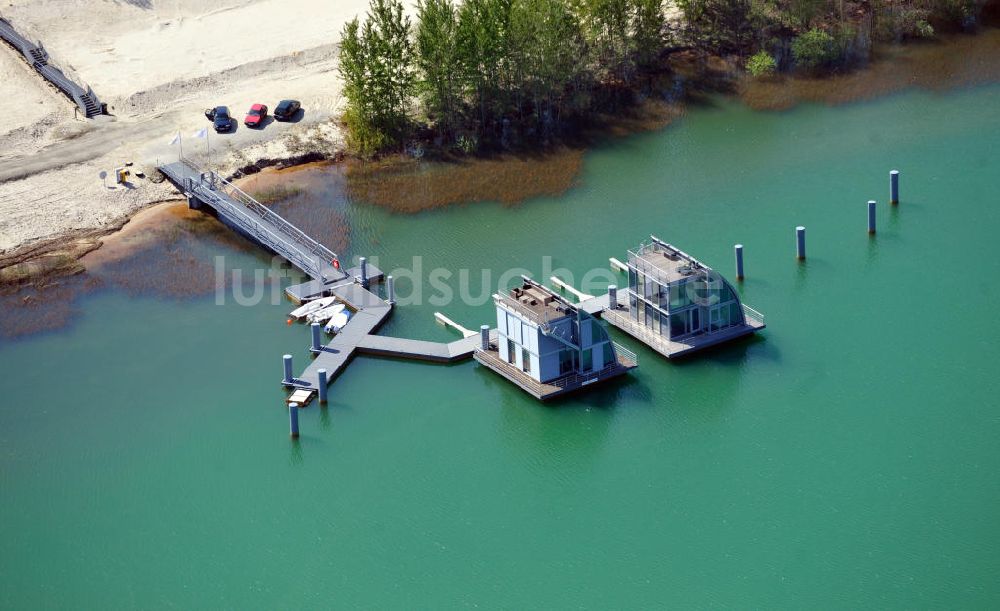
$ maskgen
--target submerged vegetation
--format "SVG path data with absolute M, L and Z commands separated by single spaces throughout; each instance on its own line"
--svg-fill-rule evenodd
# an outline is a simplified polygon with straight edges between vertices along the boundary
M 356 18 L 344 26 L 339 64 L 347 105 L 343 117 L 351 150 L 365 158 L 400 147 L 414 136 L 441 149 L 462 153 L 514 147 L 525 142 L 550 143 L 571 125 L 600 113 L 614 112 L 648 93 L 657 75 L 669 74 L 668 58 L 675 50 L 709 56 L 729 56 L 756 78 L 788 70 L 815 74 L 844 68 L 868 60 L 876 42 L 933 37 L 938 30 L 970 29 L 978 23 L 988 0 L 678 0 L 670 7 L 656 0 L 417 0 L 415 21 L 407 15 L 400 0 L 372 0 L 364 22 Z

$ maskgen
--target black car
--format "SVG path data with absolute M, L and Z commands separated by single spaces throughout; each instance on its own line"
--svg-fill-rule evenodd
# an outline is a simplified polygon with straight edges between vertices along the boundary
M 274 110 L 273 115 L 275 120 L 280 121 L 287 121 L 292 120 L 301 107 L 300 101 L 294 100 L 282 100 Z
M 217 106 L 215 110 L 213 121 L 215 131 L 218 133 L 227 132 L 233 129 L 234 123 L 226 106 Z

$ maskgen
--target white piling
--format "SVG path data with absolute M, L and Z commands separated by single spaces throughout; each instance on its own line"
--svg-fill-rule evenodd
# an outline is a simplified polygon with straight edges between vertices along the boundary
M 435 321 L 447 327 L 450 326 L 454 328 L 460 332 L 464 338 L 470 337 L 476 335 L 476 332 L 470 330 L 459 324 L 440 312 L 434 312 Z
M 744 270 L 743 247 L 742 243 L 734 245 L 736 268 L 736 276 L 737 280 L 744 280 Z
M 318 380 L 318 392 L 319 402 L 322 404 L 326 404 L 328 395 L 328 381 L 326 369 L 321 368 L 317 370 Z
M 617 285 L 609 285 L 607 289 L 609 305 L 609 309 L 613 310 L 617 309 L 618 304 L 617 299 Z
M 870 200 L 867 202 L 868 220 L 868 234 L 876 234 L 876 207 L 877 205 L 875 200 Z
M 798 259 L 802 260 L 806 258 L 805 237 L 805 227 L 799 225 L 796 229 L 796 239 L 797 247 L 796 251 Z
M 565 290 L 573 294 L 580 302 L 595 298 L 594 296 L 578 290 L 556 276 L 550 276 L 550 281 L 556 286 Z
M 290 430 L 290 436 L 293 438 L 299 438 L 299 432 L 298 413 L 299 407 L 297 403 L 290 403 L 288 406 Z
M 892 170 L 890 173 L 890 204 L 899 204 L 899 170 Z
M 293 374 L 292 372 L 293 368 L 292 355 L 286 354 L 283 357 L 284 374 L 283 383 L 286 384 L 291 384 L 293 380 Z
M 394 280 L 392 275 L 388 275 L 386 278 L 386 301 L 390 304 L 395 304 L 394 291 Z
M 360 278 L 362 286 L 367 289 L 368 287 L 367 261 L 366 257 L 360 257 L 359 261 L 360 265 Z
M 489 350 L 490 338 L 490 329 L 489 325 L 481 325 L 480 329 L 481 345 L 481 349 L 485 351 Z
M 320 351 L 321 347 L 321 339 L 320 330 L 321 326 L 318 322 L 314 322 L 310 324 L 311 330 L 311 351 L 315 353 Z
M 628 268 L 626 264 L 614 257 L 610 257 L 609 260 L 611 267 L 616 269 L 622 272 L 628 272 Z

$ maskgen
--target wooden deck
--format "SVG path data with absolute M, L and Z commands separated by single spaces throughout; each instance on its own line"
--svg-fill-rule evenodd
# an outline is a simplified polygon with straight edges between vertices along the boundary
M 707 333 L 675 341 L 670 340 L 649 329 L 630 318 L 628 310 L 619 304 L 618 308 L 605 310 L 602 314 L 602 318 L 610 324 L 639 340 L 660 354 L 668 358 L 674 358 L 683 356 L 699 350 L 757 332 L 765 327 L 764 321 L 758 321 L 747 318 L 747 324 L 731 327 L 712 333 Z
M 572 374 L 544 383 L 531 378 L 517 367 L 501 359 L 495 345 L 491 344 L 489 350 L 476 349 L 474 355 L 475 360 L 512 382 L 539 400 L 548 400 L 624 374 L 638 365 L 634 361 L 621 354 L 618 355 L 618 362 L 600 371 L 586 374 Z

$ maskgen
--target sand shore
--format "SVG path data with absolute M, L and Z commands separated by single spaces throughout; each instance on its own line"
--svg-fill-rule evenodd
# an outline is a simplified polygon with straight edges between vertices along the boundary
M 0 42 L 0 94 L 19 111 L 7 114 L 0 130 L 0 254 L 8 254 L 69 232 L 113 227 L 135 211 L 178 195 L 170 185 L 135 179 L 133 188 L 107 188 L 98 174 L 130 162 L 148 173 L 159 161 L 176 158 L 181 147 L 169 145 L 174 134 L 181 133 L 184 154 L 226 173 L 257 159 L 290 157 L 314 150 L 335 153 L 343 143 L 334 119 L 341 104 L 340 85 L 336 72 L 337 42 L 343 23 L 366 10 L 368 0 L 224 0 L 210 4 L 197 0 L 96 0 L 86 3 L 68 3 L 63 0 L 12 0 L 0 13 L 28 38 L 41 40 L 55 64 L 76 80 L 92 86 L 113 116 L 85 120 L 74 117 L 74 104 L 42 80 L 12 48 Z M 274 107 L 282 98 L 300 99 L 306 112 L 298 123 L 270 123 L 258 131 L 239 125 L 234 133 L 193 139 L 193 132 L 211 126 L 202 113 L 208 106 L 227 105 L 238 120 L 254 102 Z

